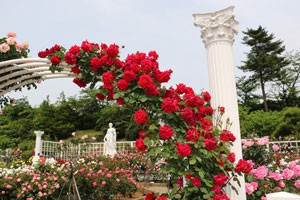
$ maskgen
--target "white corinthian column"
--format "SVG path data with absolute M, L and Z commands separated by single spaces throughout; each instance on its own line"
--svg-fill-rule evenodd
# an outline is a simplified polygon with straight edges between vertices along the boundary
M 234 68 L 232 46 L 235 34 L 238 32 L 238 23 L 234 18 L 233 7 L 229 7 L 229 8 L 211 13 L 199 14 L 194 14 L 194 25 L 201 28 L 201 37 L 205 45 L 207 52 L 210 91 L 212 95 L 212 105 L 215 109 L 219 106 L 225 106 L 225 111 L 223 121 L 223 127 L 225 126 L 227 117 L 232 123 L 230 130 L 235 136 L 236 140 L 231 150 L 236 154 L 236 160 L 242 159 L 242 154 L 240 130 L 240 125 L 239 121 L 237 97 L 234 72 Z M 244 177 L 240 177 L 241 188 L 236 184 L 233 185 L 238 189 L 238 195 L 228 187 L 226 193 L 231 200 L 246 200 L 245 185 Z

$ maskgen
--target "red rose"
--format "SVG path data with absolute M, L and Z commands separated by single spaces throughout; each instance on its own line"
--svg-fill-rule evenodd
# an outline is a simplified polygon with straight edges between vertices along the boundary
M 106 73 L 105 71 L 102 75 L 102 80 L 104 84 L 111 84 L 114 80 L 114 74 L 113 76 L 112 72 L 108 71 Z
M 122 79 L 118 81 L 117 84 L 118 88 L 121 90 L 127 90 L 128 88 L 128 82 L 125 80 Z
M 169 81 L 170 79 L 170 77 L 173 71 L 171 70 L 169 70 L 161 72 L 161 71 L 157 69 L 157 70 L 154 71 L 154 77 L 157 81 L 161 83 L 165 83 Z
M 155 200 L 156 198 L 154 194 L 152 193 L 148 194 L 147 194 L 145 198 L 145 200 Z
M 185 108 L 181 110 L 180 116 L 186 121 L 187 121 L 193 118 L 194 113 L 191 109 L 187 108 Z
M 194 177 L 190 180 L 192 180 L 192 184 L 196 187 L 200 188 L 202 184 L 200 180 L 199 181 L 198 177 Z
M 230 200 L 225 193 L 221 193 L 223 194 L 216 194 L 213 196 L 213 200 Z
M 231 152 L 233 153 L 230 153 L 227 157 L 228 160 L 232 163 L 236 162 L 235 161 L 235 153 Z
M 97 99 L 102 100 L 106 99 L 104 98 L 106 97 L 102 94 L 98 93 L 95 95 Z
M 102 62 L 101 64 L 101 59 L 97 57 L 92 57 L 90 61 L 90 65 L 92 66 L 92 70 L 95 72 L 99 69 L 101 68 Z
M 73 46 L 69 49 L 69 51 L 70 53 L 74 55 L 75 55 L 80 51 L 80 47 L 76 45 L 75 45 Z
M 165 197 L 164 195 L 160 197 L 155 200 L 168 200 L 167 197 Z
M 176 89 L 175 92 L 179 94 L 182 94 L 186 92 L 186 85 L 182 83 L 181 83 L 179 84 L 178 84 Z
M 192 175 L 190 174 L 186 174 L 185 177 L 188 181 L 189 180 L 192 178 Z
M 113 65 L 114 60 L 110 57 L 106 55 L 104 55 L 103 57 L 102 55 L 101 61 L 104 66 L 109 66 Z
M 234 142 L 236 139 L 236 137 L 230 132 L 228 133 L 229 141 L 230 141 Z
M 235 168 L 235 170 L 237 173 L 241 172 L 247 174 L 252 170 L 252 165 L 245 160 L 241 159 L 240 159 L 237 164 Z
M 220 186 L 218 186 L 214 185 L 211 189 L 212 190 L 216 193 L 214 194 L 219 194 L 222 190 Z
M 214 111 L 212 107 L 208 106 L 206 107 L 205 108 L 205 114 L 209 116 L 213 115 Z
M 112 91 L 110 91 L 110 92 L 107 97 L 108 97 L 109 100 L 114 100 L 114 95 L 116 94 Z
M 55 56 L 52 56 L 50 60 L 53 65 L 58 65 L 61 61 L 59 57 L 54 55 Z
M 186 140 L 193 142 L 197 141 L 198 140 L 200 136 L 199 132 L 196 131 L 196 129 L 190 129 L 186 131 L 188 132 L 187 133 L 185 139 L 186 137 Z
M 157 88 L 155 84 L 151 85 L 148 86 L 148 87 L 144 89 L 145 92 L 151 96 L 157 96 L 155 95 L 159 94 L 159 90 Z
M 80 87 L 86 87 L 86 83 L 80 80 L 79 78 L 75 77 L 73 80 L 73 82 L 79 86 Z
M 221 173 L 222 174 L 214 175 L 213 180 L 214 178 L 214 185 L 217 186 L 223 186 L 226 182 L 228 179 L 229 178 L 225 175 Z
M 54 46 L 50 48 L 49 52 L 50 54 L 53 53 L 60 51 L 60 46 L 56 44 Z
M 147 147 L 144 143 L 144 142 L 143 138 L 138 138 L 136 141 L 136 148 L 141 151 L 145 151 L 147 148 Z
M 123 75 L 123 79 L 125 79 L 129 84 L 132 80 L 133 81 L 137 79 L 136 74 L 132 71 L 125 71 Z
M 176 146 L 177 150 L 176 154 L 177 154 L 183 157 L 190 156 L 192 152 L 192 150 L 190 146 L 188 146 L 190 145 L 186 143 L 184 144 L 177 143 Z
M 154 60 L 157 60 L 159 56 L 158 55 L 155 51 L 150 51 L 148 54 L 149 57 Z
M 119 51 L 119 46 L 115 44 L 111 44 L 108 48 L 105 49 L 107 50 L 105 50 L 108 56 L 112 58 L 116 57 L 118 55 Z
M 213 125 L 213 123 L 209 120 L 205 118 L 201 118 L 200 122 L 201 121 L 202 128 L 205 130 L 210 130 Z
M 217 143 L 215 138 L 211 138 L 213 139 L 204 139 L 205 147 L 208 151 L 211 151 L 216 149 L 217 147 L 218 149 Z
M 202 105 L 203 103 L 202 99 L 198 96 L 190 95 L 185 101 L 186 104 L 191 107 L 196 107 Z
M 138 74 L 139 73 L 141 68 L 140 67 L 137 63 L 134 63 L 130 65 L 130 69 L 134 72 Z
M 83 41 L 81 45 L 81 49 L 85 52 L 89 52 L 92 51 L 93 47 L 93 45 L 86 40 L 87 41 Z
M 102 50 L 106 50 L 108 48 L 107 44 L 103 43 L 101 43 L 101 48 Z
M 113 91 L 114 87 L 109 83 L 104 83 L 103 88 L 107 90 L 108 91 Z
M 141 109 L 137 111 L 134 113 L 134 118 L 135 122 L 139 124 L 143 124 L 147 122 L 148 116 L 146 112 Z
M 143 71 L 150 72 L 153 68 L 152 63 L 153 62 L 147 59 L 143 59 L 145 60 L 142 60 L 141 64 L 141 68 Z
M 225 111 L 225 108 L 223 107 L 219 107 L 219 111 L 222 115 Z
M 211 96 L 210 95 L 208 92 L 202 92 L 202 95 L 205 101 L 208 102 L 211 100 Z
M 119 97 L 121 98 L 117 98 L 116 101 L 118 105 L 124 105 L 125 103 L 123 99 L 124 98 Z
M 165 101 L 161 104 L 161 108 L 167 113 L 172 113 L 177 111 L 179 107 L 178 108 L 177 101 L 170 98 L 167 98 L 163 100 Z
M 153 81 L 149 75 L 145 74 L 141 75 L 139 79 L 138 84 L 141 88 L 145 89 L 149 88 L 153 85 L 155 85 Z
M 168 140 L 168 139 L 172 138 L 173 134 L 173 132 L 172 128 L 171 128 L 167 125 L 163 125 L 165 126 L 161 126 L 159 129 L 159 134 L 160 138 L 164 140 Z
M 64 57 L 65 62 L 71 65 L 75 64 L 76 62 L 76 56 L 74 54 L 67 52 Z
M 79 66 L 74 66 L 76 67 L 72 67 L 71 70 L 73 73 L 78 74 L 82 71 L 79 69 Z
M 50 54 L 46 51 L 40 51 L 38 54 L 39 57 L 41 58 L 45 58 Z
M 124 62 L 118 59 L 114 59 L 114 64 L 117 69 L 120 69 L 124 67 Z

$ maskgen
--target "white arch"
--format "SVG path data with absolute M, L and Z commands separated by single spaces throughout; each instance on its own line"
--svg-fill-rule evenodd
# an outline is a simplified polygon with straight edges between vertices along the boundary
M 62 69 L 62 71 L 53 73 L 49 70 L 51 63 L 48 59 L 42 58 L 20 58 L 22 59 L 17 59 L 0 62 L 0 96 L 4 95 L 9 92 L 20 88 L 24 86 L 38 82 L 40 80 L 44 80 L 56 78 L 69 78 L 76 77 L 76 74 L 72 73 L 70 69 L 72 66 L 65 63 L 61 63 L 60 66 Z

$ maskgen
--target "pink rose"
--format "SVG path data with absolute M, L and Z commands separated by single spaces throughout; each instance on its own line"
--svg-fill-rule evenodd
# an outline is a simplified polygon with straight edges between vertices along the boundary
M 8 39 L 6 40 L 8 45 L 12 45 L 16 44 L 16 38 L 14 37 L 8 37 L 10 38 L 6 38 Z
M 20 49 L 26 49 L 24 50 L 28 49 L 29 45 L 29 43 L 27 42 L 23 42 L 25 43 L 20 44 Z
M 251 194 L 255 191 L 257 190 L 258 186 L 259 185 L 255 182 L 250 182 L 252 183 L 245 183 L 246 191 L 247 194 Z
M 8 32 L 7 35 L 7 37 L 16 37 L 16 33 L 14 32 Z
M 265 178 L 263 177 L 266 177 L 268 173 L 268 168 L 264 166 L 261 166 L 256 169 L 253 169 L 251 172 L 252 176 L 253 174 L 255 178 L 262 180 Z
M 281 174 L 273 172 L 270 172 L 268 178 L 278 181 L 283 179 L 281 178 L 283 178 Z
M 284 179 L 289 180 L 293 177 L 294 173 L 293 171 L 287 168 L 283 170 L 282 174 Z
M 272 147 L 274 151 L 278 151 L 280 148 L 277 144 L 273 144 L 273 146 Z
M 286 185 L 285 184 L 283 181 L 284 180 L 280 180 L 278 183 L 281 188 L 285 188 Z
M 267 136 L 263 136 L 265 137 L 259 138 L 258 139 L 256 143 L 258 145 L 265 145 L 269 144 L 269 137 Z
M 300 180 L 297 180 L 294 185 L 298 190 L 300 187 Z
M 2 44 L 0 44 L 0 52 L 5 53 L 10 50 L 10 48 L 8 44 L 4 43 Z

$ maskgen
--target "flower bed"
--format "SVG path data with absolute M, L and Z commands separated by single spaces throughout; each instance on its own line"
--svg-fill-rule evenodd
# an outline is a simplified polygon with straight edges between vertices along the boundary
M 69 162 L 61 161 L 55 163 L 45 162 L 49 164 L 43 164 L 43 159 L 38 163 L 33 164 L 35 165 L 16 169 L 2 169 L 0 183 L 0 195 L 2 200 L 23 199 L 64 199 L 69 191 L 69 187 L 72 182 L 72 177 L 75 178 L 78 190 L 82 199 L 121 199 L 128 198 L 137 191 L 137 188 L 141 186 L 136 181 L 134 177 L 141 173 L 141 166 L 146 165 L 147 161 L 143 161 L 143 153 L 134 152 L 126 154 L 119 154 L 112 158 L 104 156 L 90 155 L 79 158 Z
M 300 194 L 300 152 L 299 147 L 295 146 L 293 147 L 286 144 L 279 145 L 275 143 L 273 144 L 271 149 L 268 148 L 269 144 L 269 139 L 267 136 L 262 138 L 254 138 L 247 140 L 243 140 L 244 157 L 253 160 L 255 164 L 255 166 L 246 177 L 247 182 L 246 185 L 247 199 L 252 200 L 260 199 L 264 200 L 266 199 L 265 195 L 270 193 L 282 191 L 298 194 Z

